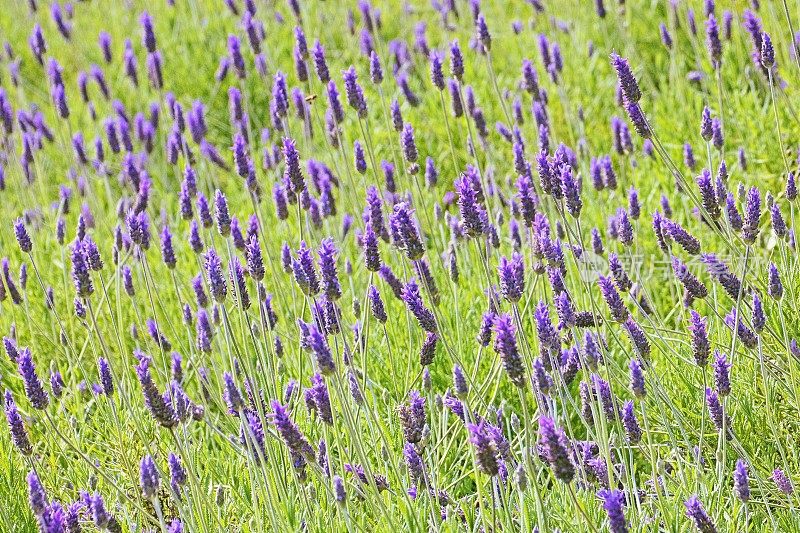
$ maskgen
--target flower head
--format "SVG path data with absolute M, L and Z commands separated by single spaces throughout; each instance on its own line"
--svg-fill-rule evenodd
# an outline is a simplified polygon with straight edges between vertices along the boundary
M 508 376 L 515 385 L 520 388 L 525 387 L 526 382 L 524 364 L 518 349 L 516 337 L 516 329 L 513 324 L 511 316 L 507 314 L 503 314 L 495 317 L 493 327 L 495 336 L 494 349 L 500 358 Z
M 562 429 L 557 428 L 553 419 L 547 416 L 542 415 L 539 419 L 539 428 L 540 444 L 544 456 L 553 471 L 556 478 L 565 483 L 571 482 L 575 474 L 575 467 L 571 459 L 571 454 L 569 450 L 570 444 Z

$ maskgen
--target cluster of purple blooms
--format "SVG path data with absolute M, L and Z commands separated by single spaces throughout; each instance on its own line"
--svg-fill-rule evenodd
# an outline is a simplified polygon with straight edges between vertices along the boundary
M 800 351 L 787 322 L 794 312 L 793 286 L 783 287 L 794 266 L 796 178 L 784 149 L 776 94 L 786 97 L 775 48 L 754 7 L 740 13 L 754 68 L 751 84 L 774 109 L 785 184 L 774 194 L 750 185 L 744 148 L 733 165 L 723 90 L 735 15 L 704 0 L 705 43 L 692 11 L 670 1 L 669 22 L 659 24 L 658 36 L 671 57 L 691 38 L 717 84 L 720 107 L 697 110 L 708 166 L 681 140 L 682 165 L 674 161 L 651 97 L 653 73 L 610 50 L 604 59 L 590 42 L 588 54 L 615 86 L 618 115 L 611 116 L 607 154 L 584 136 L 597 124 L 588 109 L 570 110 L 569 70 L 578 68 L 570 24 L 555 19 L 556 38 L 540 32 L 546 7 L 531 0 L 531 28 L 516 20 L 510 29 L 540 57 L 523 60 L 512 84 L 493 32 L 500 31 L 479 0 L 432 2 L 443 30 L 469 32 L 468 49 L 458 39 L 439 43 L 424 21 L 414 27 L 412 42 L 384 27 L 382 10 L 366 0 L 347 10 L 347 29 L 362 55 L 338 70 L 329 64 L 336 42 L 308 41 L 318 11 L 295 0 L 267 9 L 253 0 L 225 0 L 231 24 L 211 83 L 228 105 L 183 94 L 166 27 L 189 16 L 168 0 L 170 15 L 140 13 L 136 36 L 117 42 L 103 30 L 87 64 L 73 74 L 58 61 L 82 34 L 78 5 L 53 3 L 49 14 L 55 32 L 34 23 L 25 51 L 4 44 L 0 93 L 0 196 L 10 225 L 0 271 L 0 325 L 3 329 L 3 405 L 12 446 L 28 465 L 28 505 L 41 532 L 74 533 L 89 525 L 111 533 L 153 524 L 170 533 L 214 528 L 202 507 L 213 484 L 223 506 L 225 485 L 253 484 L 253 506 L 277 529 L 306 529 L 315 521 L 308 506 L 280 515 L 296 494 L 329 500 L 347 528 L 363 506 L 382 511 L 378 523 L 396 526 L 386 503 L 402 501 L 418 529 L 437 529 L 448 519 L 466 528 L 492 530 L 496 511 L 503 508 L 509 528 L 597 530 L 600 509 L 611 532 L 627 532 L 669 503 L 683 506 L 688 524 L 705 533 L 737 513 L 720 506 L 734 501 L 748 524 L 752 492 L 772 519 L 794 505 L 793 464 L 780 439 L 792 421 L 776 419 L 769 405 L 773 397 L 793 398 Z M 757 461 L 738 399 L 754 381 L 779 459 L 768 466 Z M 101 452 L 75 437 L 84 408 L 87 424 L 102 417 L 135 449 L 104 453 L 122 464 L 117 472 L 96 458 Z M 83 463 L 92 493 L 65 482 L 53 461 Z M 201 452 L 247 465 L 234 481 L 215 478 L 223 469 L 201 463 Z M 687 465 L 693 476 L 718 483 L 716 497 L 702 501 L 686 476 Z M 68 183 L 53 191 L 53 153 L 68 158 Z M 572 523 L 543 508 L 543 492 L 569 506 Z M 293 27 L 285 58 L 272 46 L 273 28 Z M 426 124 L 441 116 L 449 146 L 439 151 Z M 664 173 L 671 183 L 636 188 L 640 173 Z M 636 263 L 667 264 L 654 279 Z M 692 392 L 676 401 L 697 411 L 676 409 L 675 386 Z M 602 0 L 594 1 L 598 19 L 613 16 Z M 689 87 L 703 86 L 704 73 L 691 71 Z M 34 311 L 45 315 L 45 324 L 32 324 Z M 708 421 L 719 439 L 709 443 Z

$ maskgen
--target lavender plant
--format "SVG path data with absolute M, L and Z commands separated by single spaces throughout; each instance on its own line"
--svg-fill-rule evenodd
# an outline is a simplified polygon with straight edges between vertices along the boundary
M 0 531 L 102 531 L 590 531 L 798 531 L 796 486 L 800 465 L 793 438 L 800 430 L 800 362 L 795 220 L 798 124 L 794 104 L 800 73 L 796 5 L 626 2 L 530 1 L 509 7 L 495 1 L 336 2 L 227 0 L 136 2 L 29 2 L 5 2 L 0 27 L 0 319 L 3 410 Z

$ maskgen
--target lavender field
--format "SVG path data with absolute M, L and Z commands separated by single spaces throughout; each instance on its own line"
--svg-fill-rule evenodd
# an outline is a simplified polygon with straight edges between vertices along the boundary
M 800 147 L 800 1 L 627 0 L 88 0 L 82 1 L 0 0 L 0 387 L 5 421 L 0 428 L 0 532 L 79 532 L 446 531 L 633 532 L 800 531 L 800 324 L 800 273 L 794 224 Z

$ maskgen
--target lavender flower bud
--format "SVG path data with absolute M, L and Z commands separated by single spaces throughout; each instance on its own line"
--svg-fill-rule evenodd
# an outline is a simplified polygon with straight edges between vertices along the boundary
M 32 249 L 32 242 L 30 237 L 21 218 L 17 218 L 14 223 L 14 233 L 20 248 L 23 253 L 30 253 Z
M 326 237 L 322 242 L 318 251 L 322 285 L 322 290 L 328 299 L 334 301 L 339 299 L 342 294 L 336 267 L 336 258 L 337 252 L 336 247 L 332 239 Z
M 623 508 L 625 501 L 625 496 L 622 491 L 615 489 L 611 490 L 604 488 L 599 491 L 598 495 L 603 502 L 603 508 L 607 513 L 609 521 L 609 528 L 612 533 L 626 533 L 629 531 L 627 522 L 624 515 Z
M 727 361 L 726 355 L 716 351 L 713 367 L 714 369 L 714 381 L 717 391 L 720 396 L 726 396 L 730 394 L 731 388 L 729 373 L 731 366 Z
M 637 82 L 626 59 L 621 57 L 615 53 L 611 53 L 611 62 L 612 66 L 616 72 L 624 98 L 629 102 L 634 103 L 638 102 L 641 97 L 641 93 Z
M 761 201 L 759 192 L 756 187 L 752 187 L 748 190 L 745 210 L 743 232 L 742 236 L 745 242 L 749 244 L 755 242 L 759 229 L 759 220 L 761 212 Z
M 160 477 L 156 468 L 153 460 L 150 455 L 145 455 L 141 461 L 140 468 L 140 483 L 144 497 L 147 499 L 151 499 L 155 498 L 160 482 Z
M 371 285 L 368 291 L 368 297 L 370 301 L 371 309 L 373 315 L 378 322 L 385 324 L 388 318 L 385 310 L 384 303 L 377 288 L 373 285 Z
M 724 427 L 726 434 L 726 439 L 729 440 L 732 438 L 731 426 L 731 422 L 726 413 L 717 393 L 707 387 L 705 392 L 706 402 L 711 420 L 718 431 L 722 432 Z
M 45 409 L 49 403 L 49 398 L 36 372 L 30 349 L 26 348 L 19 352 L 17 363 L 18 369 L 24 383 L 24 389 L 27 396 L 33 407 L 40 410 Z
M 490 437 L 489 437 L 485 421 L 482 421 L 478 424 L 467 423 L 467 428 L 470 435 L 469 441 L 473 446 L 476 464 L 479 470 L 490 476 L 498 475 L 499 467 L 496 446 Z
M 35 470 L 33 470 L 27 476 L 27 480 L 29 496 L 29 502 L 34 515 L 42 518 L 46 510 L 48 498 L 44 488 Z
M 758 336 L 749 328 L 743 322 L 738 316 L 736 309 L 732 309 L 730 313 L 725 318 L 725 323 L 735 334 L 745 347 L 752 349 L 756 348 L 758 344 Z
M 701 246 L 699 240 L 697 239 L 676 222 L 665 218 L 662 223 L 664 233 L 677 243 L 688 253 L 692 255 L 696 255 L 700 253 Z
M 575 474 L 575 468 L 570 458 L 570 452 L 568 451 L 569 443 L 563 430 L 556 428 L 553 419 L 547 416 L 540 416 L 539 423 L 540 444 L 542 448 L 543 454 L 552 469 L 554 474 L 557 479 L 565 483 L 571 482 Z
M 716 533 L 717 531 L 716 527 L 704 509 L 702 504 L 696 495 L 693 495 L 683 503 L 686 509 L 686 515 L 694 524 L 697 529 L 702 533 Z
M 707 363 L 710 352 L 710 346 L 707 331 L 707 320 L 694 310 L 690 311 L 690 322 L 688 328 L 691 335 L 691 342 L 693 355 L 697 365 L 701 367 L 705 367 Z
M 7 388 L 4 397 L 4 409 L 10 432 L 11 440 L 14 445 L 21 454 L 27 456 L 31 455 L 33 451 L 32 446 L 30 441 L 21 416 L 18 411 L 11 392 Z
M 514 385 L 521 388 L 525 387 L 526 383 L 524 365 L 522 359 L 517 347 L 516 334 L 516 329 L 513 324 L 511 316 L 507 314 L 503 314 L 495 317 L 493 326 L 495 337 L 494 348 L 496 352 L 501 359 L 505 370 Z
M 737 460 L 733 475 L 734 483 L 734 492 L 737 498 L 746 504 L 750 498 L 750 491 L 748 469 L 748 464 L 741 458 Z
M 775 469 L 772 474 L 772 478 L 776 485 L 780 491 L 787 495 L 793 494 L 794 490 L 793 486 L 790 480 L 784 472 L 780 469 Z
M 601 293 L 611 312 L 612 319 L 618 322 L 624 322 L 628 316 L 628 311 L 617 291 L 611 278 L 603 276 L 599 276 L 598 283 Z
M 414 130 L 410 123 L 404 123 L 400 141 L 404 156 L 407 162 L 414 163 L 418 160 L 418 154 L 414 136 Z
M 768 271 L 768 294 L 774 299 L 779 301 L 782 297 L 784 291 L 779 272 L 774 263 L 770 263 Z
M 524 291 L 524 265 L 522 256 L 515 252 L 510 261 L 505 257 L 501 257 L 498 270 L 500 281 L 500 289 L 504 298 L 513 303 L 519 301 Z
M 419 287 L 415 281 L 411 280 L 402 287 L 402 298 L 423 329 L 428 332 L 433 333 L 437 332 L 437 327 L 436 320 L 433 314 L 425 305 L 419 292 Z

